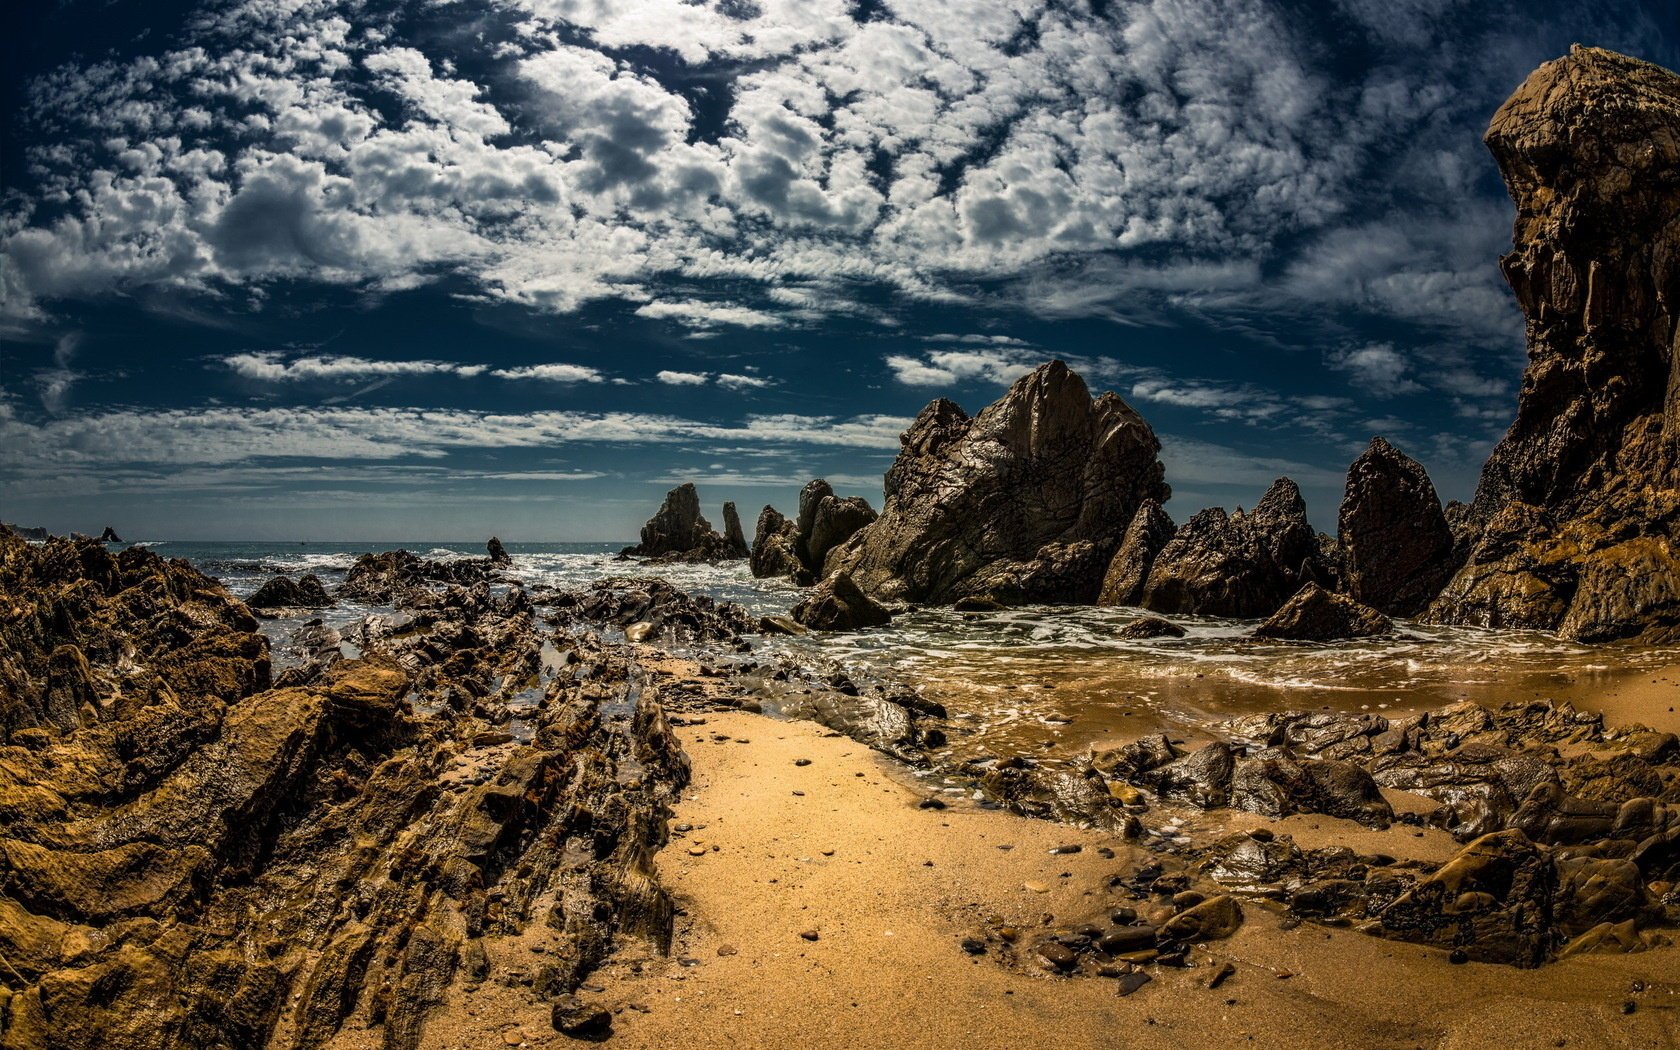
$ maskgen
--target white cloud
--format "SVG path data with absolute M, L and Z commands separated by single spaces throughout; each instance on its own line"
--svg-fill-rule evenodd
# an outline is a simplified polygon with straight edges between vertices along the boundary
M 269 382 L 378 378 L 414 375 L 449 375 L 471 378 L 486 374 L 509 380 L 531 379 L 552 382 L 602 382 L 607 377 L 593 367 L 561 363 L 550 363 L 492 369 L 485 364 L 468 364 L 431 360 L 379 360 L 350 355 L 310 355 L 291 357 L 277 351 L 250 351 L 218 358 L 221 365 L 246 378 Z
M 1387 398 L 1422 391 L 1422 385 L 1408 377 L 1410 362 L 1390 343 L 1378 343 L 1348 348 L 1331 354 L 1330 359 L 1331 366 L 1349 374 L 1350 380 L 1364 393 L 1380 398 Z
M 605 378 L 601 372 L 593 367 L 559 363 L 549 363 L 529 366 L 495 369 L 489 374 L 504 379 L 532 379 L 549 382 L 570 383 L 584 382 L 591 383 L 603 382 Z
M 716 385 L 733 390 L 761 389 L 772 385 L 772 381 L 761 377 L 728 373 L 722 373 L 717 376 Z
M 706 373 L 702 373 L 668 370 L 660 370 L 656 376 L 657 381 L 663 384 L 678 386 L 695 386 L 704 385 L 711 379 Z

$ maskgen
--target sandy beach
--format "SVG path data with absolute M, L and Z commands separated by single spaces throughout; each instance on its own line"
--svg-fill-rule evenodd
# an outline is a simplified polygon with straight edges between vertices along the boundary
M 1124 899 L 1106 890 L 1107 879 L 1140 855 L 1114 837 L 992 811 L 958 799 L 945 810 L 919 808 L 927 790 L 886 760 L 813 724 L 727 712 L 681 730 L 695 776 L 675 814 L 678 833 L 657 859 L 681 910 L 669 959 L 645 948 L 623 947 L 591 980 L 583 995 L 615 1011 L 613 1045 L 629 1047 L 782 1047 L 790 1044 L 936 1048 L 1042 1041 L 1065 1047 L 1213 1047 L 1244 1043 L 1267 1047 L 1669 1047 L 1680 1044 L 1680 948 L 1570 959 L 1532 971 L 1480 964 L 1452 965 L 1440 951 L 1309 925 L 1280 930 L 1280 915 L 1245 901 L 1246 922 L 1232 939 L 1197 946 L 1189 969 L 1152 968 L 1153 981 L 1129 997 L 1118 997 L 1113 981 L 1059 977 L 963 952 L 960 939 L 990 918 L 1030 929 L 1081 921 Z M 492 981 L 450 1003 L 451 1020 L 428 1029 L 428 1046 L 567 1045 L 548 1025 L 547 1008 L 525 989 Z M 1270 824 L 1305 845 L 1334 842 L 1440 860 L 1455 848 L 1447 835 L 1431 830 L 1421 839 L 1401 825 L 1385 833 L 1314 815 Z M 1214 991 L 1206 982 L 1227 961 L 1237 972 Z

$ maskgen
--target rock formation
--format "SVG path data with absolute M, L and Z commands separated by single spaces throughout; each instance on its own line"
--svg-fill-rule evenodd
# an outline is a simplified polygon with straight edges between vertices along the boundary
M 1221 507 L 1202 510 L 1181 526 L 1153 560 L 1139 604 L 1153 611 L 1250 618 L 1270 616 L 1306 583 L 1327 580 L 1330 575 L 1297 485 L 1285 477 L 1275 482 L 1251 512 L 1228 515 Z
M 1338 538 L 1342 555 L 1342 574 L 1347 591 L 1352 597 L 1384 614 L 1410 617 L 1425 609 L 1455 570 L 1453 535 L 1436 492 L 1423 466 L 1378 436 L 1349 468 L 1338 524 Z
M 1500 263 L 1527 321 L 1528 359 L 1515 421 L 1486 464 L 1469 515 L 1473 543 L 1466 562 L 1431 607 L 1428 617 L 1443 622 L 1547 629 L 1587 641 L 1632 637 L 1652 642 L 1680 640 L 1680 334 L 1680 76 L 1648 63 L 1599 49 L 1575 47 L 1569 55 L 1539 67 L 1496 114 L 1485 137 L 1517 208 L 1512 250 Z
M 1259 638 L 1302 641 L 1327 641 L 1381 636 L 1393 632 L 1393 623 L 1378 611 L 1345 595 L 1332 592 L 1315 583 L 1307 583 L 1277 611 L 1254 630 L 1254 636 Z
M 791 610 L 790 615 L 795 622 L 812 630 L 845 631 L 885 625 L 891 621 L 890 612 L 863 592 L 845 571 L 838 571 L 817 584 L 807 596 Z
M 294 608 L 321 608 L 329 606 L 333 603 L 318 578 L 311 573 L 296 579 L 285 576 L 276 576 L 264 583 L 247 602 L 251 608 L 260 610 Z
M 670 937 L 672 905 L 654 878 L 652 856 L 665 841 L 668 802 L 687 779 L 687 762 L 643 673 L 586 636 L 555 638 L 572 653 L 565 675 L 548 670 L 528 604 L 517 588 L 499 600 L 482 584 L 433 589 L 423 612 L 399 630 L 377 616 L 356 633 L 367 659 L 292 668 L 270 689 L 267 645 L 246 609 L 196 570 L 131 547 L 114 557 L 96 542 L 51 541 L 42 548 L 0 537 L 0 583 L 11 608 L 0 629 L 0 866 L 0 1044 L 27 1048 L 320 1047 L 346 1033 L 358 1044 L 412 1050 L 444 997 L 518 967 L 535 994 L 562 1005 L 620 937 L 636 936 L 660 951 Z M 540 923 L 555 932 L 548 953 L 534 958 L 521 933 Z
M 1141 505 L 1128 526 L 1121 543 L 1107 568 L 1096 604 L 1107 606 L 1129 606 L 1138 604 L 1142 597 L 1147 578 L 1156 558 L 1175 533 L 1177 527 L 1155 499 L 1148 499 Z
M 693 483 L 684 483 L 669 491 L 655 514 L 641 528 L 641 543 L 627 548 L 621 553 L 627 556 L 684 561 L 704 561 L 721 560 L 732 556 L 727 540 L 716 532 L 701 512 L 697 489 Z
M 26 540 L 44 541 L 50 538 L 50 534 L 45 527 L 28 527 L 0 521 L 0 534 L 6 534 L 13 535 Z
M 497 536 L 491 536 L 486 546 L 488 559 L 491 566 L 498 567 L 506 567 L 512 565 L 512 559 Z
M 830 553 L 876 519 L 876 513 L 862 497 L 837 498 L 827 480 L 814 479 L 800 492 L 798 520 L 789 521 L 772 507 L 766 505 L 759 518 L 752 552 L 754 576 L 758 578 L 783 577 L 803 587 L 826 576 L 826 563 Z
M 740 517 L 734 501 L 727 501 L 723 504 L 724 538 L 726 557 L 733 559 L 744 559 L 750 557 L 750 550 L 745 539 Z
M 125 543 L 115 531 L 114 528 L 108 525 L 103 530 L 99 538 L 99 542 L 104 543 L 115 543 L 120 544 Z
M 470 586 L 488 579 L 492 563 L 489 559 L 457 559 L 448 561 L 424 559 L 404 549 L 361 555 L 348 571 L 344 582 L 337 593 L 337 598 L 377 605 L 403 606 L 427 593 L 432 583 L 451 583 Z
M 1095 601 L 1104 572 L 1142 502 L 1169 496 L 1158 454 L 1161 446 L 1147 423 L 1114 393 L 1092 398 L 1084 382 L 1060 361 L 1052 361 L 1016 382 L 1002 398 L 972 419 L 953 403 L 938 399 L 925 408 L 901 438 L 902 449 L 886 477 L 886 497 L 881 517 L 830 554 L 826 569 L 846 569 L 866 592 L 884 599 L 947 603 L 966 596 L 986 595 L 1008 603 Z

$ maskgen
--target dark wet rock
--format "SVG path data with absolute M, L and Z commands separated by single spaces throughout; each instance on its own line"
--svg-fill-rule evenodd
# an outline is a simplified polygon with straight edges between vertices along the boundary
M 1201 864 L 1208 875 L 1224 885 L 1246 889 L 1279 884 L 1305 875 L 1307 863 L 1302 851 L 1288 838 L 1258 838 L 1251 835 L 1237 835 L 1215 844 Z
M 254 609 L 308 608 L 323 608 L 334 604 L 316 575 L 308 574 L 299 578 L 276 576 L 265 583 L 252 595 L 247 604 Z
M 830 553 L 877 519 L 876 511 L 861 497 L 838 498 L 825 482 L 819 479 L 810 483 L 801 493 L 798 550 L 804 565 L 815 579 L 823 579 L 828 573 L 827 560 Z
M 1470 960 L 1534 967 L 1545 961 L 1554 944 L 1552 916 L 1557 890 L 1557 873 L 1547 852 L 1514 829 L 1478 837 L 1435 873 L 1427 877 L 1381 912 L 1380 919 L 1385 936 L 1463 951 Z
M 1002 611 L 1008 607 L 990 596 L 967 596 L 957 599 L 952 605 L 952 610 L 959 612 L 985 612 Z
M 1434 599 L 1456 568 L 1453 537 L 1438 496 L 1423 466 L 1378 436 L 1350 467 L 1338 522 L 1344 586 L 1354 599 L 1384 614 L 1403 617 L 1418 614 Z
M 782 615 L 767 615 L 760 618 L 758 626 L 761 632 L 767 635 L 779 635 L 794 636 L 808 634 L 807 628 L 790 617 Z
M 1299 759 L 1277 748 L 1237 761 L 1230 781 L 1230 805 L 1234 808 L 1278 818 L 1297 813 L 1320 813 L 1384 829 L 1393 821 L 1393 810 L 1367 771 L 1348 761 Z
M 1585 642 L 1637 637 L 1648 643 L 1680 640 L 1680 356 L 1674 348 L 1680 257 L 1680 75 L 1600 48 L 1578 47 L 1537 69 L 1496 113 L 1485 136 L 1516 206 L 1512 251 L 1500 263 L 1527 320 L 1528 358 L 1515 420 L 1485 465 L 1466 524 L 1468 559 L 1427 612 L 1441 622 L 1554 630 Z
M 1318 539 L 1306 517 L 1305 504 L 1295 483 L 1280 477 L 1251 512 L 1228 515 L 1220 507 L 1201 511 L 1181 526 L 1157 556 L 1150 571 L 1139 604 L 1156 612 L 1256 618 L 1272 615 L 1307 582 L 1328 580 L 1331 574 L 1320 555 Z
M 724 524 L 724 542 L 726 550 L 726 556 L 732 559 L 741 559 L 750 557 L 750 549 L 747 544 L 739 514 L 734 501 L 725 501 L 722 511 Z
M 734 641 L 741 635 L 753 631 L 756 623 L 742 607 L 733 603 L 717 601 L 705 595 L 691 595 L 658 578 L 612 577 L 596 581 L 587 588 L 562 593 L 553 600 L 557 616 L 565 620 L 627 629 L 639 624 L 649 625 L 641 632 L 644 637 L 667 636 L 690 640 Z
M 499 538 L 492 536 L 487 543 L 486 548 L 490 565 L 498 567 L 504 567 L 512 565 L 512 560 Z
M 1136 779 L 1149 786 L 1164 799 L 1187 803 L 1206 809 L 1227 804 L 1235 763 L 1231 749 L 1225 743 L 1213 742 L 1184 757 L 1158 768 L 1139 774 Z
M 751 553 L 751 572 L 755 578 L 785 578 L 801 586 L 808 586 L 814 582 L 814 576 L 805 566 L 799 555 L 799 532 L 797 522 L 790 521 L 768 504 L 761 512 L 756 525 L 756 531 Z
M 1280 640 L 1323 641 L 1381 636 L 1393 632 L 1393 623 L 1380 612 L 1345 595 L 1334 593 L 1315 583 L 1307 583 L 1276 612 L 1254 629 L 1254 637 Z
M 980 786 L 988 796 L 1018 814 L 1114 831 L 1130 837 L 1138 833 L 1136 819 L 1123 811 L 1094 772 L 1000 764 L 984 772 Z
M 30 527 L 17 525 L 12 523 L 0 522 L 0 534 L 9 535 L 25 540 L 38 541 L 45 541 L 51 538 L 49 531 L 43 527 Z
M 338 599 L 377 605 L 406 606 L 422 599 L 433 590 L 435 584 L 469 587 L 488 580 L 491 568 L 489 559 L 434 560 L 422 558 L 405 550 L 360 555 L 347 573 L 345 581 L 336 594 Z
M 622 551 L 625 556 L 678 561 L 703 561 L 720 560 L 732 556 L 727 541 L 716 532 L 701 512 L 697 488 L 691 483 L 684 483 L 668 492 L 656 513 L 641 528 L 641 542 Z
M 599 1042 L 607 1040 L 612 1034 L 612 1013 L 604 1008 L 593 1004 L 587 1004 L 574 995 L 567 994 L 556 999 L 551 1008 L 551 1023 L 555 1030 L 571 1038 L 584 1041 Z
M 1235 933 L 1245 918 L 1236 897 L 1221 895 L 1206 900 L 1174 916 L 1161 927 L 1159 932 L 1162 939 L 1190 942 L 1225 939 Z
M 1115 637 L 1126 640 L 1144 640 L 1165 637 L 1184 637 L 1187 631 L 1181 626 L 1159 617 L 1145 616 L 1126 624 L 1116 632 Z
M 1550 764 L 1535 755 L 1484 743 L 1470 743 L 1441 754 L 1415 751 L 1380 757 L 1371 762 L 1370 771 L 1378 784 L 1427 796 L 1443 804 L 1430 818 L 1431 822 L 1449 830 L 1460 842 L 1509 827 L 1521 803 L 1540 785 L 1558 783 L 1557 773 Z
M 1182 753 L 1164 734 L 1154 734 L 1128 743 L 1120 747 L 1093 752 L 1090 760 L 1093 767 L 1106 776 L 1129 781 L 1144 773 L 1165 765 L 1181 757 Z
M 901 452 L 886 477 L 886 499 L 880 518 L 830 555 L 827 569 L 845 568 L 864 590 L 882 599 L 944 604 L 965 596 L 987 595 L 1009 604 L 1095 601 L 1102 579 L 1127 526 L 1145 499 L 1165 500 L 1169 494 L 1158 457 L 1160 445 L 1147 423 L 1112 392 L 1093 399 L 1081 379 L 1055 360 L 1015 383 L 1004 397 L 972 419 L 950 401 L 933 401 L 903 435 Z
M 1105 573 L 1096 604 L 1107 606 L 1135 606 L 1141 601 L 1145 585 L 1156 558 L 1171 539 L 1176 530 L 1175 524 L 1155 499 L 1146 499 L 1135 513 Z
M 863 592 L 846 572 L 839 571 L 816 585 L 809 595 L 789 612 L 792 619 L 810 629 L 824 631 L 848 631 L 885 625 L 891 621 L 890 612 Z

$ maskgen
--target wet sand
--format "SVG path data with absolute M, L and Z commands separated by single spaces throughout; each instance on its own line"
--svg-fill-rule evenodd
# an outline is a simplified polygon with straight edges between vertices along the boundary
M 1095 1047 L 1671 1047 L 1680 1045 L 1680 948 L 1570 959 L 1532 972 L 1485 964 L 1451 965 L 1439 951 L 1310 925 L 1280 931 L 1276 914 L 1246 903 L 1247 920 L 1234 938 L 1195 950 L 1193 969 L 1153 968 L 1154 981 L 1130 997 L 1117 997 L 1112 979 L 1073 979 L 1007 969 L 990 957 L 964 954 L 959 939 L 988 918 L 1035 926 L 1079 921 L 1111 901 L 1104 885 L 1135 853 L 1111 836 L 1013 816 L 956 800 L 944 811 L 916 807 L 930 791 L 860 745 L 814 726 L 730 712 L 679 731 L 694 763 L 694 779 L 674 818 L 692 826 L 659 854 L 660 873 L 683 909 L 669 959 L 646 946 L 626 945 L 598 972 L 582 995 L 617 1010 L 611 1046 L 664 1048 L 828 1046 L 935 1048 L 1004 1045 Z M 546 1009 L 529 990 L 493 977 L 477 993 L 455 994 L 446 1017 L 428 1027 L 428 1046 L 574 1045 L 550 1028 Z M 1383 834 L 1319 816 L 1273 825 L 1307 845 L 1329 840 L 1416 855 L 1450 850 L 1450 842 L 1417 843 L 1403 827 Z M 1223 960 L 1238 970 L 1218 991 L 1204 985 Z M 503 952 L 492 967 L 530 965 Z M 1064 843 L 1083 846 L 1077 855 L 1051 855 Z M 532 960 L 548 933 L 533 933 Z

